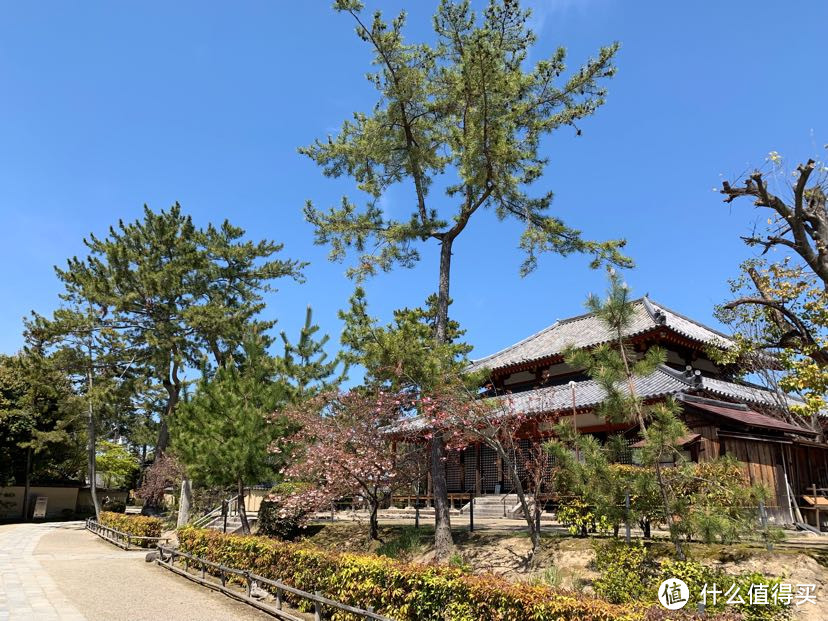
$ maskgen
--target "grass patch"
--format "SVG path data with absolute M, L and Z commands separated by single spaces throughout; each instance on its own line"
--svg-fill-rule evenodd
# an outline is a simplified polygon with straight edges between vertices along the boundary
M 423 551 L 432 537 L 432 533 L 427 533 L 412 526 L 405 526 L 398 534 L 385 540 L 376 550 L 376 554 L 399 560 L 404 560 Z

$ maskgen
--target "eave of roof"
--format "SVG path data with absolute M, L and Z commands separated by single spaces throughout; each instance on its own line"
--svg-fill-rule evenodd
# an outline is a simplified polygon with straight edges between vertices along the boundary
M 738 404 L 715 404 L 708 401 L 685 397 L 682 401 L 693 408 L 702 410 L 742 424 L 746 426 L 802 435 L 816 436 L 818 432 L 803 428 L 755 411 Z

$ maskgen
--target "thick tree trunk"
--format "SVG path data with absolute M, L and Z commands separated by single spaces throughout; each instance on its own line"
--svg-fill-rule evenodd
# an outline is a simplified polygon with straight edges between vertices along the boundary
M 168 421 L 173 415 L 180 397 L 180 387 L 174 384 L 167 385 L 168 397 L 163 414 L 160 421 L 158 439 L 156 445 L 154 459 L 157 461 L 166 451 L 169 441 Z
M 435 433 L 431 441 L 431 469 L 435 516 L 435 557 L 438 561 L 448 558 L 453 548 L 453 540 L 451 531 L 449 505 L 444 460 L 445 449 L 443 437 L 440 433 Z M 446 342 L 447 338 L 451 255 L 452 244 L 453 240 L 446 238 L 441 243 L 440 263 L 435 340 L 441 343 Z
M 246 513 L 245 503 L 244 484 L 242 480 L 238 480 L 238 510 L 242 527 L 243 534 L 250 534 L 251 531 L 248 519 Z
M 88 464 L 87 462 L 90 487 L 90 492 L 95 512 L 96 520 L 100 519 L 101 508 L 97 497 L 96 472 L 96 434 L 93 408 L 91 399 L 92 379 L 92 373 L 90 368 L 87 376 L 89 393 L 87 396 L 88 405 L 87 412 L 87 429 L 88 439 L 87 454 Z
M 169 440 L 168 422 L 174 414 L 175 410 L 180 399 L 180 395 L 182 386 L 178 373 L 179 366 L 175 358 L 176 352 L 174 349 L 171 353 L 172 359 L 167 377 L 162 378 L 162 384 L 167 392 L 168 396 L 163 415 L 161 417 L 159 428 L 159 433 L 154 458 L 156 461 L 163 455 L 167 448 Z
M 22 521 L 28 521 L 29 517 L 29 511 L 31 487 L 32 455 L 32 447 L 27 447 L 27 456 L 24 485 L 24 493 L 22 511 Z
M 189 522 L 192 503 L 192 492 L 190 480 L 185 477 L 182 481 L 178 512 L 177 525 L 179 527 L 185 526 Z
M 154 453 L 154 461 L 157 461 L 163 454 L 166 450 L 169 442 L 169 432 L 165 416 L 161 418 L 159 425 L 159 431 Z
M 444 458 L 445 450 L 443 438 L 436 432 L 431 441 L 432 481 L 433 488 L 435 519 L 435 559 L 439 561 L 447 559 L 450 555 L 453 548 L 453 541 L 450 520 L 450 510 L 444 466 Z

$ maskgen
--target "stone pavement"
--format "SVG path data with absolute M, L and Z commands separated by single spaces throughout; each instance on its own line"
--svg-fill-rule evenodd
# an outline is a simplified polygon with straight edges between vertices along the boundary
M 83 522 L 0 525 L 0 621 L 154 621 L 160 619 L 167 621 L 256 621 L 273 620 L 270 616 L 218 593 L 199 586 L 145 560 L 146 551 L 124 551 L 106 542 L 85 530 Z
M 0 527 L 0 536 L 0 621 L 21 621 L 26 620 L 49 621 L 85 621 L 85 617 L 65 598 L 52 579 L 43 569 L 33 552 L 43 535 L 53 530 L 61 524 L 18 524 Z

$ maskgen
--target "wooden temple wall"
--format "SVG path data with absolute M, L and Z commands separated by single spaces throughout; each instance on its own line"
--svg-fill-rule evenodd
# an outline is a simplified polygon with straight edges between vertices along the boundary
M 720 441 L 723 455 L 730 456 L 738 460 L 746 477 L 752 485 L 764 485 L 771 493 L 767 501 L 767 507 L 787 507 L 784 471 L 782 463 L 784 446 L 778 443 L 728 437 L 722 437 Z

